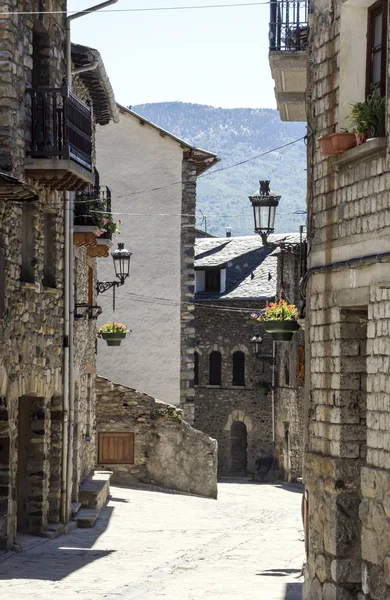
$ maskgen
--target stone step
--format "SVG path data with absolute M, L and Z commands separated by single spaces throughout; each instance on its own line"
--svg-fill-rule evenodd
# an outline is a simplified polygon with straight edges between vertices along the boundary
M 112 475 L 112 471 L 95 471 L 92 475 L 85 479 L 82 483 L 79 490 L 79 501 L 82 505 L 83 508 L 97 509 L 99 510 L 106 505 L 109 495 L 109 487 L 110 479 Z
M 72 502 L 71 505 L 71 517 L 74 519 L 81 507 L 81 502 Z
M 41 537 L 50 538 L 48 539 L 53 539 L 65 533 L 65 524 L 61 523 L 56 524 L 54 523 L 49 523 L 47 528 L 41 535 Z
M 100 513 L 100 509 L 94 508 L 93 509 L 89 508 L 81 508 L 78 512 L 75 518 L 76 523 L 78 528 L 92 528 L 95 524 L 98 517 Z

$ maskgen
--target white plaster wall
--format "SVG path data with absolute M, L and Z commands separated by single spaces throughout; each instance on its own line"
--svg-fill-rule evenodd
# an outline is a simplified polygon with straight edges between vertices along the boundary
M 366 59 L 367 47 L 367 7 L 372 4 L 371 0 L 348 0 L 341 6 L 340 35 L 340 75 L 339 98 L 339 130 L 345 128 L 350 130 L 351 124 L 348 118 L 353 105 L 357 102 L 365 100 Z
M 119 124 L 111 124 L 97 129 L 97 162 L 101 185 L 108 185 L 112 194 L 112 209 L 122 221 L 120 237 L 114 238 L 113 251 L 118 241 L 123 241 L 126 248 L 132 252 L 130 276 L 124 285 L 116 290 L 116 314 L 112 314 L 112 290 L 98 296 L 97 300 L 104 310 L 98 324 L 114 319 L 127 324 L 133 333 L 118 347 L 107 347 L 103 340 L 98 340 L 97 374 L 146 393 L 170 403 L 178 405 L 180 400 L 180 242 L 181 184 L 168 187 L 159 191 L 138 193 L 143 190 L 148 190 L 181 181 L 183 152 L 179 144 L 146 124 L 141 126 L 138 118 L 122 113 Z M 98 280 L 112 280 L 114 273 L 112 259 L 99 259 L 98 264 Z

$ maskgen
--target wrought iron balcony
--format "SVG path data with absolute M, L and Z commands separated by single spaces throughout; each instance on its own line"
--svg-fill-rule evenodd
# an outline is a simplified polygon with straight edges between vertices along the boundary
M 28 90 L 31 100 L 31 143 L 25 167 L 29 175 L 44 184 L 51 185 L 54 189 L 63 190 L 79 190 L 94 181 L 92 162 L 92 112 L 91 107 L 81 101 L 69 91 L 65 83 L 61 88 L 49 88 L 41 87 Z
M 305 99 L 307 72 L 307 63 L 306 50 L 308 43 L 308 0 L 271 0 L 270 9 L 269 48 L 270 52 L 269 56 L 272 76 L 275 81 L 275 91 L 278 108 L 282 121 L 306 121 Z
M 74 242 L 78 245 L 83 245 L 88 246 L 88 254 L 93 257 L 106 257 L 110 254 L 108 251 L 111 245 L 112 234 L 111 197 L 111 193 L 109 187 L 97 185 L 87 187 L 83 192 L 77 192 L 75 196 L 74 215 L 75 237 Z
M 308 5 L 307 0 L 271 0 L 270 7 L 270 28 L 269 33 L 270 51 L 301 51 L 306 49 L 308 41 Z
M 106 239 L 111 239 L 111 235 L 108 230 L 104 227 L 104 219 L 111 219 L 111 191 L 107 186 L 93 185 L 80 192 L 75 193 L 74 225 L 79 226 L 83 226 L 99 228 L 106 231 L 99 236 Z

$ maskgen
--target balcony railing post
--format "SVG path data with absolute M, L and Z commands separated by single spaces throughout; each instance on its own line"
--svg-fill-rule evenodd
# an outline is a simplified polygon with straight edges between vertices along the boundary
M 61 92 L 63 108 L 62 113 L 63 113 L 62 126 L 62 134 L 60 143 L 61 145 L 61 154 L 63 159 L 70 159 L 69 137 L 68 114 L 68 108 L 69 90 L 66 78 L 64 79 L 61 88 Z
M 276 28 L 277 16 L 276 18 L 277 12 L 277 0 L 271 0 L 270 5 L 270 25 L 269 34 L 270 50 L 276 50 Z

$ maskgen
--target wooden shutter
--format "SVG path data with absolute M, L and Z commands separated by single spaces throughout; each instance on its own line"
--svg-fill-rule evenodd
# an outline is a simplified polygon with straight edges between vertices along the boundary
M 98 451 L 100 464 L 134 464 L 134 433 L 132 432 L 121 433 L 105 432 L 99 432 L 99 447 Z

